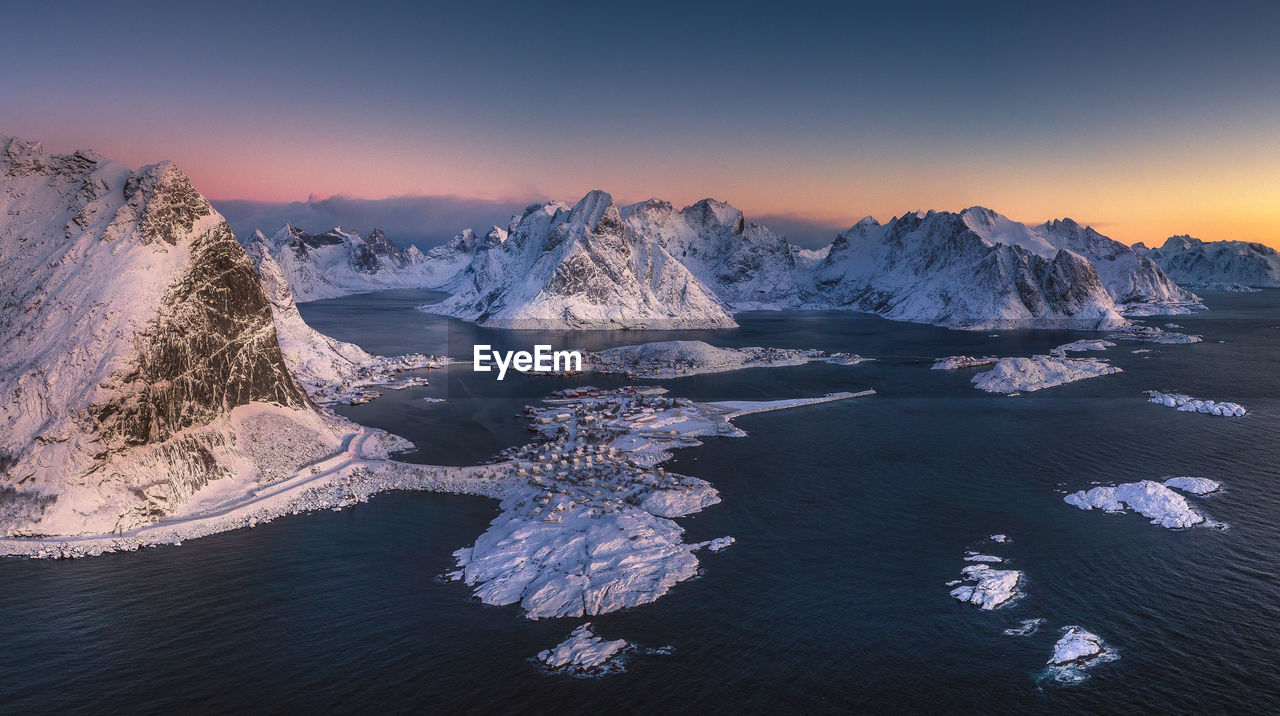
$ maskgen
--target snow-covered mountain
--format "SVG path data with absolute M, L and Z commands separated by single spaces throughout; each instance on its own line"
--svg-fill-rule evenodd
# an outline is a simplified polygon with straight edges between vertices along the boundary
M 354 344 L 343 342 L 322 334 L 307 325 L 299 312 L 294 298 L 282 271 L 270 253 L 270 240 L 260 232 L 255 232 L 253 241 L 247 242 L 245 249 L 257 272 L 263 292 L 271 306 L 278 340 L 285 362 L 293 376 L 304 384 L 335 383 L 355 378 L 360 368 L 374 362 L 374 357 Z
M 278 345 L 271 309 L 248 258 L 223 219 L 171 162 L 134 170 L 85 150 L 61 156 L 19 139 L 0 136 L 0 297 L 0 367 L 0 534 L 69 534 L 123 530 L 171 513 L 205 485 L 224 478 L 248 486 L 290 474 L 302 464 L 339 447 L 344 421 L 317 413 L 290 374 Z
M 1185 313 L 1203 307 L 1198 297 L 1177 285 L 1155 262 L 1127 246 L 1069 219 L 1049 221 L 1033 229 L 1057 249 L 1069 250 L 1086 258 L 1094 265 L 1107 290 L 1123 314 L 1132 316 Z
M 571 208 L 559 201 L 532 205 L 514 223 L 505 241 L 490 231 L 491 240 L 478 241 L 465 232 L 450 253 L 457 256 L 474 241 L 470 261 L 447 285 L 454 295 L 442 302 L 422 309 L 490 326 L 527 329 L 657 329 L 731 327 L 737 325 L 714 294 L 654 237 L 638 233 L 624 218 L 608 193 L 593 190 Z
M 415 247 L 401 249 L 388 239 L 379 228 L 364 236 L 336 227 L 320 234 L 310 234 L 287 223 L 268 240 L 272 255 L 286 278 L 296 300 L 303 302 L 383 289 L 433 287 L 453 273 L 442 262 L 430 261 Z
M 1142 244 L 1134 245 L 1137 252 L 1157 264 L 1174 281 L 1183 286 L 1204 288 L 1237 285 L 1258 288 L 1280 288 L 1280 252 L 1263 244 L 1239 241 L 1205 241 L 1185 235 L 1169 237 L 1158 249 L 1148 249 Z
M 677 212 L 668 201 L 652 199 L 622 208 L 623 223 L 638 236 L 658 243 L 686 267 L 725 304 L 733 310 L 778 309 L 798 306 L 803 302 L 807 274 L 797 268 L 796 249 L 783 237 L 760 225 L 746 222 L 743 212 L 727 203 L 706 198 Z
M 869 216 L 838 236 L 814 273 L 819 302 L 876 313 L 891 319 L 923 322 L 959 328 L 987 328 L 999 326 L 1101 328 L 1124 322 L 1091 262 L 1071 251 L 1054 249 L 1045 239 L 1026 227 L 985 209 L 976 208 L 960 212 L 917 212 L 898 217 L 884 225 Z
M 433 248 L 426 255 L 432 278 L 431 287 L 447 287 L 453 279 L 472 263 L 478 251 L 487 251 L 498 247 L 507 239 L 509 231 L 494 225 L 485 236 L 479 237 L 473 229 L 467 228 L 444 244 Z
M 1125 316 L 1183 312 L 1202 307 L 1197 298 L 1168 279 L 1157 265 L 1133 250 L 1071 220 L 1055 220 L 1033 228 L 978 206 L 959 212 L 919 212 L 900 217 L 883 226 L 869 217 L 838 237 L 829 247 L 804 251 L 764 227 L 747 222 L 740 209 L 709 198 L 677 211 L 670 202 L 653 199 L 616 210 L 622 225 L 599 232 L 572 217 L 603 201 L 613 210 L 607 194 L 592 191 L 574 210 L 555 202 L 532 206 L 505 231 L 495 227 L 483 240 L 469 229 L 427 255 L 440 276 L 465 263 L 465 268 L 438 285 L 458 295 L 427 310 L 495 325 L 566 328 L 649 327 L 714 327 L 727 325 L 720 311 L 845 308 L 869 311 L 891 318 L 962 328 L 1002 326 L 1113 326 Z M 621 252 L 609 260 L 596 260 L 594 244 L 609 245 L 602 237 L 617 235 L 616 245 L 640 249 L 639 257 L 657 257 L 681 290 L 673 293 L 669 286 L 645 292 L 634 265 L 629 272 L 615 270 L 627 260 Z M 572 297 L 545 286 L 557 271 Z M 672 262 L 694 277 L 690 283 Z

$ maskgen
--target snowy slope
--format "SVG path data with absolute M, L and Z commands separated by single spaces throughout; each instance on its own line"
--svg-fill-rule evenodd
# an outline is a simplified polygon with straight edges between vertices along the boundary
M 798 270 L 793 246 L 783 237 L 760 225 L 746 222 L 742 212 L 728 203 L 710 199 L 704 199 L 677 212 L 669 201 L 651 200 L 622 208 L 621 213 L 627 226 L 639 236 L 658 243 L 687 268 L 723 302 L 734 310 L 777 309 L 798 306 L 803 300 L 802 292 L 807 283 L 803 270 Z
M 971 209 L 961 213 L 935 212 L 907 214 L 883 225 L 868 216 L 837 237 L 825 259 L 815 268 L 815 284 L 820 302 L 872 312 L 891 319 L 923 322 L 957 328 L 1072 326 L 1088 329 L 1117 325 L 1123 320 L 1092 264 L 1071 251 L 1049 250 L 1026 227 L 984 210 Z
M 339 382 L 354 379 L 360 367 L 374 363 L 375 357 L 353 344 L 343 342 L 324 335 L 313 329 L 304 322 L 282 271 L 270 254 L 269 240 L 259 232 L 255 232 L 254 241 L 247 243 L 246 250 L 258 274 L 263 291 L 271 305 L 278 339 L 285 361 L 294 377 L 304 383 Z
M 1051 221 L 1036 227 L 1035 231 L 1046 238 L 1056 248 L 1071 251 L 1088 259 L 1096 268 L 1103 283 L 1122 313 L 1130 315 L 1176 314 L 1203 307 L 1197 296 L 1177 285 L 1152 261 L 1125 245 L 1069 219 Z
M 364 236 L 336 227 L 320 234 L 309 234 L 288 223 L 269 239 L 272 256 L 287 280 L 296 300 L 303 302 L 364 292 L 394 288 L 419 288 L 435 286 L 447 279 L 449 275 L 440 275 L 444 265 L 437 261 L 430 261 L 415 247 L 401 249 L 389 240 L 379 228 Z
M 1238 241 L 1220 241 L 1206 242 L 1187 235 L 1170 237 L 1159 249 L 1147 249 L 1140 245 L 1136 246 L 1138 252 L 1158 264 L 1169 277 L 1180 285 L 1192 287 L 1228 286 L 1234 284 L 1258 288 L 1280 288 L 1280 252 L 1262 244 Z
M 315 412 L 289 373 L 278 346 L 271 310 L 248 259 L 224 221 L 173 164 L 163 163 L 134 170 L 87 151 L 57 156 L 21 139 L 0 138 L 0 282 L 4 305 L 0 317 L 0 457 L 0 534 L 66 534 L 109 531 L 140 524 L 167 513 L 207 482 L 223 477 L 268 478 L 337 447 L 342 423 Z M 298 436 L 266 455 L 254 451 L 267 434 Z
M 655 329 L 731 327 L 737 325 L 714 295 L 655 239 L 638 234 L 626 224 L 609 194 L 594 190 L 571 208 L 559 202 L 531 205 L 514 225 L 504 242 L 480 242 L 466 267 L 447 284 L 455 294 L 441 303 L 424 306 L 423 310 L 491 326 L 527 329 Z

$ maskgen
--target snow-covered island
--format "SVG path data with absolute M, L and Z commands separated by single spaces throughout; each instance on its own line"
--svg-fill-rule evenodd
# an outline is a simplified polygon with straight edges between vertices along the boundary
M 1022 581 L 1022 574 L 1019 570 L 997 569 L 990 565 L 1004 562 L 1001 557 L 967 550 L 963 559 L 974 564 L 963 567 L 961 579 L 949 582 L 948 586 L 955 587 L 950 591 L 951 596 L 961 602 L 973 604 L 984 610 L 993 610 L 1002 606 L 1023 594 L 1020 588 Z M 1005 542 L 1009 540 L 1003 535 L 993 535 L 990 539 L 995 542 Z
M 1242 417 L 1248 412 L 1244 406 L 1231 402 L 1216 402 L 1212 400 L 1200 400 L 1184 394 L 1176 393 L 1166 393 L 1154 390 L 1143 391 L 1149 398 L 1148 402 L 1174 408 L 1182 412 L 1191 412 L 1228 417 Z
M 1065 344 L 1056 347 L 1050 351 L 1050 355 L 1055 355 L 1064 358 L 1067 352 L 1101 351 L 1111 347 L 1115 347 L 1115 343 L 1106 340 L 1098 339 L 1081 339 Z
M 1073 625 L 1062 628 L 1063 636 L 1055 643 L 1052 654 L 1047 663 L 1043 676 L 1064 684 L 1073 684 L 1082 682 L 1089 678 L 1088 670 L 1099 664 L 1113 661 L 1119 658 L 1117 650 L 1104 643 L 1101 637 L 1078 626 Z
M 694 544 L 683 542 L 683 530 L 671 519 L 694 513 L 720 501 L 716 490 L 703 480 L 667 472 L 657 465 L 670 458 L 672 449 L 697 444 L 703 436 L 744 436 L 729 420 L 739 415 L 856 396 L 848 393 L 816 399 L 757 402 L 700 403 L 666 397 L 664 389 L 629 387 L 604 392 L 590 387 L 561 392 L 562 398 L 526 408 L 536 442 L 501 452 L 497 458 L 516 481 L 503 497 L 500 514 L 473 545 L 455 552 L 458 569 L 447 576 L 473 587 L 476 598 L 491 605 L 520 604 L 529 618 L 596 615 L 655 601 L 676 584 L 697 575 L 696 550 L 718 551 L 731 543 L 730 537 Z
M 1199 477 L 1170 477 L 1162 482 L 1167 487 L 1174 488 L 1190 494 L 1201 496 L 1221 491 L 1221 484 L 1211 479 Z
M 973 376 L 971 382 L 977 388 L 988 392 L 1008 394 L 1013 393 L 1035 391 L 1095 377 L 1122 372 L 1120 368 L 1100 359 L 1090 358 L 1069 358 L 1053 355 L 1038 355 L 1027 358 L 1021 357 L 1001 358 L 992 369 Z
M 1064 635 L 1055 643 L 1053 653 L 1047 664 L 1055 666 L 1061 666 L 1077 664 L 1083 665 L 1096 659 L 1106 653 L 1107 649 L 1100 637 L 1075 625 L 1063 628 Z
M 631 378 L 662 379 L 738 370 L 747 368 L 793 366 L 814 362 L 824 362 L 845 365 L 854 365 L 865 360 L 858 355 L 846 353 L 829 353 L 820 350 L 752 347 L 736 348 L 716 347 L 702 341 L 665 341 L 618 347 L 596 352 L 584 352 L 584 370 L 605 373 L 624 374 Z
M 981 367 L 997 363 L 999 359 L 994 356 L 983 356 L 979 357 L 969 356 L 949 356 L 936 360 L 931 367 L 932 370 L 957 370 Z
M 564 672 L 579 676 L 599 674 L 606 671 L 629 645 L 624 639 L 606 640 L 592 632 L 591 623 L 586 623 L 573 630 L 569 637 L 552 649 L 544 650 L 537 655 L 536 659 L 553 672 Z
M 1136 324 L 1131 324 L 1113 331 L 1106 337 L 1110 340 L 1124 340 L 1157 344 L 1190 344 L 1202 342 L 1204 338 L 1199 335 L 1185 334 L 1173 331 L 1167 331 L 1159 327 Z
M 1172 529 L 1183 529 L 1207 523 L 1205 516 L 1190 506 L 1184 497 L 1170 488 L 1181 489 L 1191 494 L 1201 495 L 1216 491 L 1221 485 L 1205 478 L 1171 478 L 1163 484 L 1150 480 L 1119 484 L 1114 486 L 1100 486 L 1075 492 L 1063 497 L 1066 503 L 1084 510 L 1099 509 L 1110 514 L 1118 514 L 1130 509 L 1150 519 L 1151 523 Z

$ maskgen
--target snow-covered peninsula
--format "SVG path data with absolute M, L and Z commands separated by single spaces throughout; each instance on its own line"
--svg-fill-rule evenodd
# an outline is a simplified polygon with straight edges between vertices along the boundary
M 854 365 L 865 360 L 858 355 L 846 353 L 829 353 L 819 350 L 751 347 L 739 348 L 716 347 L 701 341 L 665 341 L 618 347 L 584 354 L 584 370 L 596 372 L 624 374 L 632 378 L 662 379 L 738 370 L 757 367 L 777 367 L 801 365 L 812 362 L 823 362 L 844 365 Z

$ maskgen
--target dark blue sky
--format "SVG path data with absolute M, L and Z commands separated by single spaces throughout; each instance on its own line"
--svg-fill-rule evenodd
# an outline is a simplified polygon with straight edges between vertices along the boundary
M 1029 222 L 1070 214 L 1130 241 L 1157 239 L 1175 231 L 1275 241 L 1280 212 L 1280 3 L 698 3 L 648 3 L 625 6 L 578 3 L 220 3 L 203 7 L 179 3 L 7 3 L 5 41 L 0 47 L 0 131 L 42 140 L 57 151 L 88 145 L 132 164 L 174 158 L 209 197 L 287 203 L 314 195 L 467 197 L 506 206 L 548 197 L 571 200 L 598 186 L 625 202 L 658 195 L 683 204 L 708 195 L 732 201 L 748 212 L 835 228 L 870 213 L 883 218 L 914 209 L 985 205 Z

